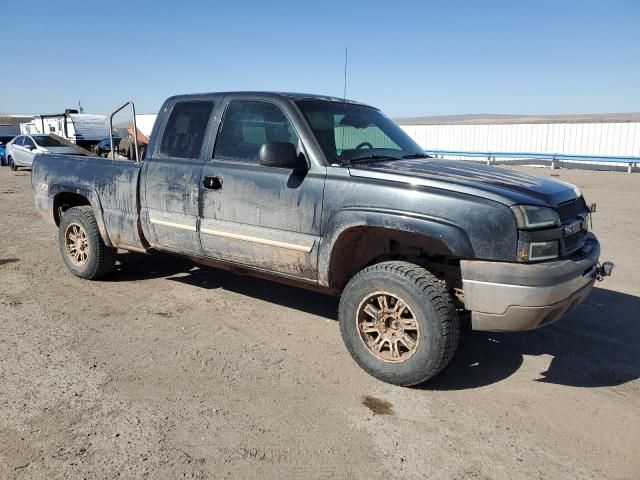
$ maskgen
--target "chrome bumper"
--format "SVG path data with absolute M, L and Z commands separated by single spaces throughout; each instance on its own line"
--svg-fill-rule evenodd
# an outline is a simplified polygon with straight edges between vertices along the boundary
M 568 259 L 536 264 L 522 264 L 480 261 L 461 261 L 465 308 L 471 312 L 473 330 L 496 331 L 517 331 L 530 330 L 555 321 L 561 318 L 586 299 L 592 288 L 598 272 L 597 266 L 600 252 L 599 244 L 595 236 L 590 234 L 581 250 Z

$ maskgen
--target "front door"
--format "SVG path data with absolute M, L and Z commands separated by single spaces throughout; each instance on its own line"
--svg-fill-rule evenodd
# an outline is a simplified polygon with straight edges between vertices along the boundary
M 200 184 L 202 216 L 200 224 L 201 243 L 204 253 L 210 257 L 305 279 L 317 279 L 317 261 L 320 233 L 322 201 L 326 168 L 311 164 L 309 170 L 300 172 L 282 168 L 262 166 L 258 161 L 259 148 L 266 142 L 290 142 L 295 146 L 299 155 L 305 155 L 304 148 L 289 119 L 278 105 L 266 101 L 231 100 L 226 107 L 217 138 L 213 158 L 204 165 Z
M 198 230 L 198 201 L 200 176 L 204 158 L 203 140 L 208 138 L 207 131 L 213 109 L 213 101 L 203 100 L 180 101 L 170 106 L 171 112 L 158 130 L 161 140 L 144 162 L 141 176 L 143 205 L 141 216 L 148 226 L 150 243 L 157 248 L 184 253 L 201 254 Z
M 36 144 L 31 137 L 25 135 L 24 139 L 23 146 L 20 147 L 20 164 L 24 166 L 32 166 L 35 155 Z
M 13 143 L 12 154 L 12 159 L 15 165 L 22 165 L 21 160 L 24 156 L 23 149 L 24 136 L 20 136 L 15 139 Z

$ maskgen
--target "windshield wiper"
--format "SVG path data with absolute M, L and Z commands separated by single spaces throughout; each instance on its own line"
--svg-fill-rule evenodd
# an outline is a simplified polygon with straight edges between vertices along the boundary
M 428 158 L 432 158 L 431 156 L 423 153 L 413 153 L 415 154 L 411 154 L 402 156 L 402 159 L 409 159 Z
M 347 161 L 346 164 L 365 163 L 373 162 L 383 160 L 399 160 L 402 158 L 386 155 L 371 155 L 364 157 L 360 157 L 353 159 Z

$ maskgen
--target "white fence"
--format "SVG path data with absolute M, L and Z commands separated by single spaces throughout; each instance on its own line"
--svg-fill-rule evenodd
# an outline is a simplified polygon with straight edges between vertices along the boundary
M 423 148 L 430 150 L 449 150 L 477 152 L 519 152 L 605 156 L 640 156 L 640 122 L 615 123 L 554 123 L 508 124 L 491 124 L 475 125 L 471 124 L 437 125 L 404 125 L 400 126 Z

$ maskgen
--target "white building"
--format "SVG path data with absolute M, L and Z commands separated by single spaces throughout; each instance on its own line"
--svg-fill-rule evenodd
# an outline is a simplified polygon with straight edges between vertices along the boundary
M 402 128 L 418 143 L 427 150 L 477 152 L 561 154 L 591 156 L 611 156 L 640 157 L 640 113 L 624 114 L 537 116 L 480 115 L 410 118 L 398 120 Z

